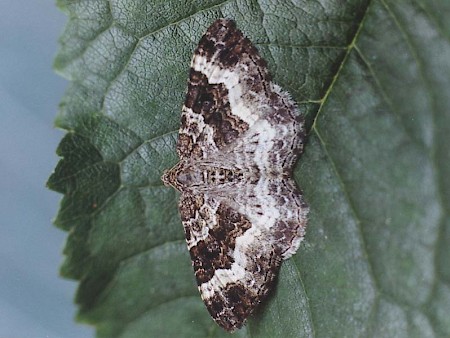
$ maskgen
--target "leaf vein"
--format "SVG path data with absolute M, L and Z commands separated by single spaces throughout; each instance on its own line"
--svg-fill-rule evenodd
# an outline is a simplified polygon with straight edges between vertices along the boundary
M 346 48 L 347 50 L 340 63 L 337 71 L 321 100 L 321 102 L 314 118 L 311 129 L 313 129 L 316 127 L 316 123 L 319 116 L 324 108 L 325 103 L 342 71 L 343 68 L 358 37 L 361 31 L 367 16 L 370 5 L 370 1 L 362 15 L 362 16 L 355 33 L 352 39 Z

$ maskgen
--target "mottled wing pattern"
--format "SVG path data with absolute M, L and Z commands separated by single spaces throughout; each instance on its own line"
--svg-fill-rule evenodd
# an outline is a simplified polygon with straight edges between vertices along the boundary
M 243 247 L 238 249 L 246 254 L 252 254 L 250 249 L 258 243 L 269 243 L 276 253 L 284 259 L 291 257 L 297 250 L 304 236 L 307 221 L 308 207 L 302 195 L 296 186 L 295 182 L 289 178 L 281 178 L 277 177 L 273 178 L 261 177 L 258 181 L 253 184 L 248 184 L 241 190 L 229 192 L 232 207 L 239 212 L 245 215 L 252 224 L 251 230 L 246 234 L 247 238 Z
M 254 309 L 267 295 L 279 269 L 281 257 L 276 247 L 266 246 L 267 237 L 261 241 L 253 237 L 255 226 L 246 216 L 227 205 L 226 201 L 219 201 L 206 195 L 196 196 L 184 194 L 180 200 L 180 212 L 199 290 L 210 314 L 217 323 L 228 331 L 232 331 L 240 327 Z
M 264 61 L 259 55 L 256 49 L 248 39 L 244 37 L 241 31 L 237 30 L 233 21 L 227 20 L 217 20 L 210 27 L 200 41 L 192 60 L 185 103 L 182 110 L 181 123 L 177 148 L 180 158 L 207 158 L 212 153 L 230 144 L 253 125 L 260 117 L 263 112 L 255 108 L 256 93 L 266 90 L 265 85 L 270 78 Z

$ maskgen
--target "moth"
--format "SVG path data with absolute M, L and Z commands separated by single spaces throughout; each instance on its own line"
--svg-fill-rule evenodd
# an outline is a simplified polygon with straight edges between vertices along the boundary
M 162 181 L 180 192 L 179 210 L 200 294 L 209 312 L 218 325 L 228 331 L 233 331 L 241 327 L 252 312 L 267 296 L 273 285 L 282 261 L 292 256 L 297 250 L 304 235 L 307 221 L 308 207 L 292 176 L 292 169 L 303 149 L 305 137 L 304 121 L 290 95 L 272 82 L 267 66 L 255 47 L 236 26 L 232 20 L 219 19 L 209 27 L 196 48 L 191 64 L 186 98 L 182 110 L 177 149 L 180 160 L 175 166 L 163 174 Z

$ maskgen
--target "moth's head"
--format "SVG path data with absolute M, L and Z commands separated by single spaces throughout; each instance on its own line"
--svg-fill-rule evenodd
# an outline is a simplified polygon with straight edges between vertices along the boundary
M 179 190 L 176 177 L 177 177 L 178 169 L 180 162 L 173 167 L 164 171 L 162 176 L 161 179 L 165 186 L 170 186 L 178 190 Z
M 179 161 L 175 166 L 168 170 L 165 170 L 161 178 L 163 182 L 166 186 L 171 186 L 181 192 L 199 184 L 202 179 L 202 171 L 184 161 Z

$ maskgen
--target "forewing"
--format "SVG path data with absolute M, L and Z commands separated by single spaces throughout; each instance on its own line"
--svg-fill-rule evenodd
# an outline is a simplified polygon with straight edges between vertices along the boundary
M 180 202 L 180 207 L 186 238 L 200 293 L 205 304 L 213 319 L 222 327 L 228 331 L 232 331 L 242 326 L 245 321 L 255 308 L 267 295 L 278 271 L 281 261 L 281 257 L 269 243 L 259 241 L 254 236 L 255 227 L 246 216 L 229 206 L 225 202 L 206 196 L 183 195 Z
M 188 157 L 207 158 L 213 153 L 229 145 L 252 126 L 264 113 L 271 92 L 268 83 L 270 77 L 265 63 L 254 46 L 235 26 L 233 21 L 221 19 L 214 22 L 201 39 L 192 59 L 187 92 L 185 103 L 182 110 L 181 123 L 177 148 L 180 158 Z M 261 93 L 265 99 L 261 103 Z

